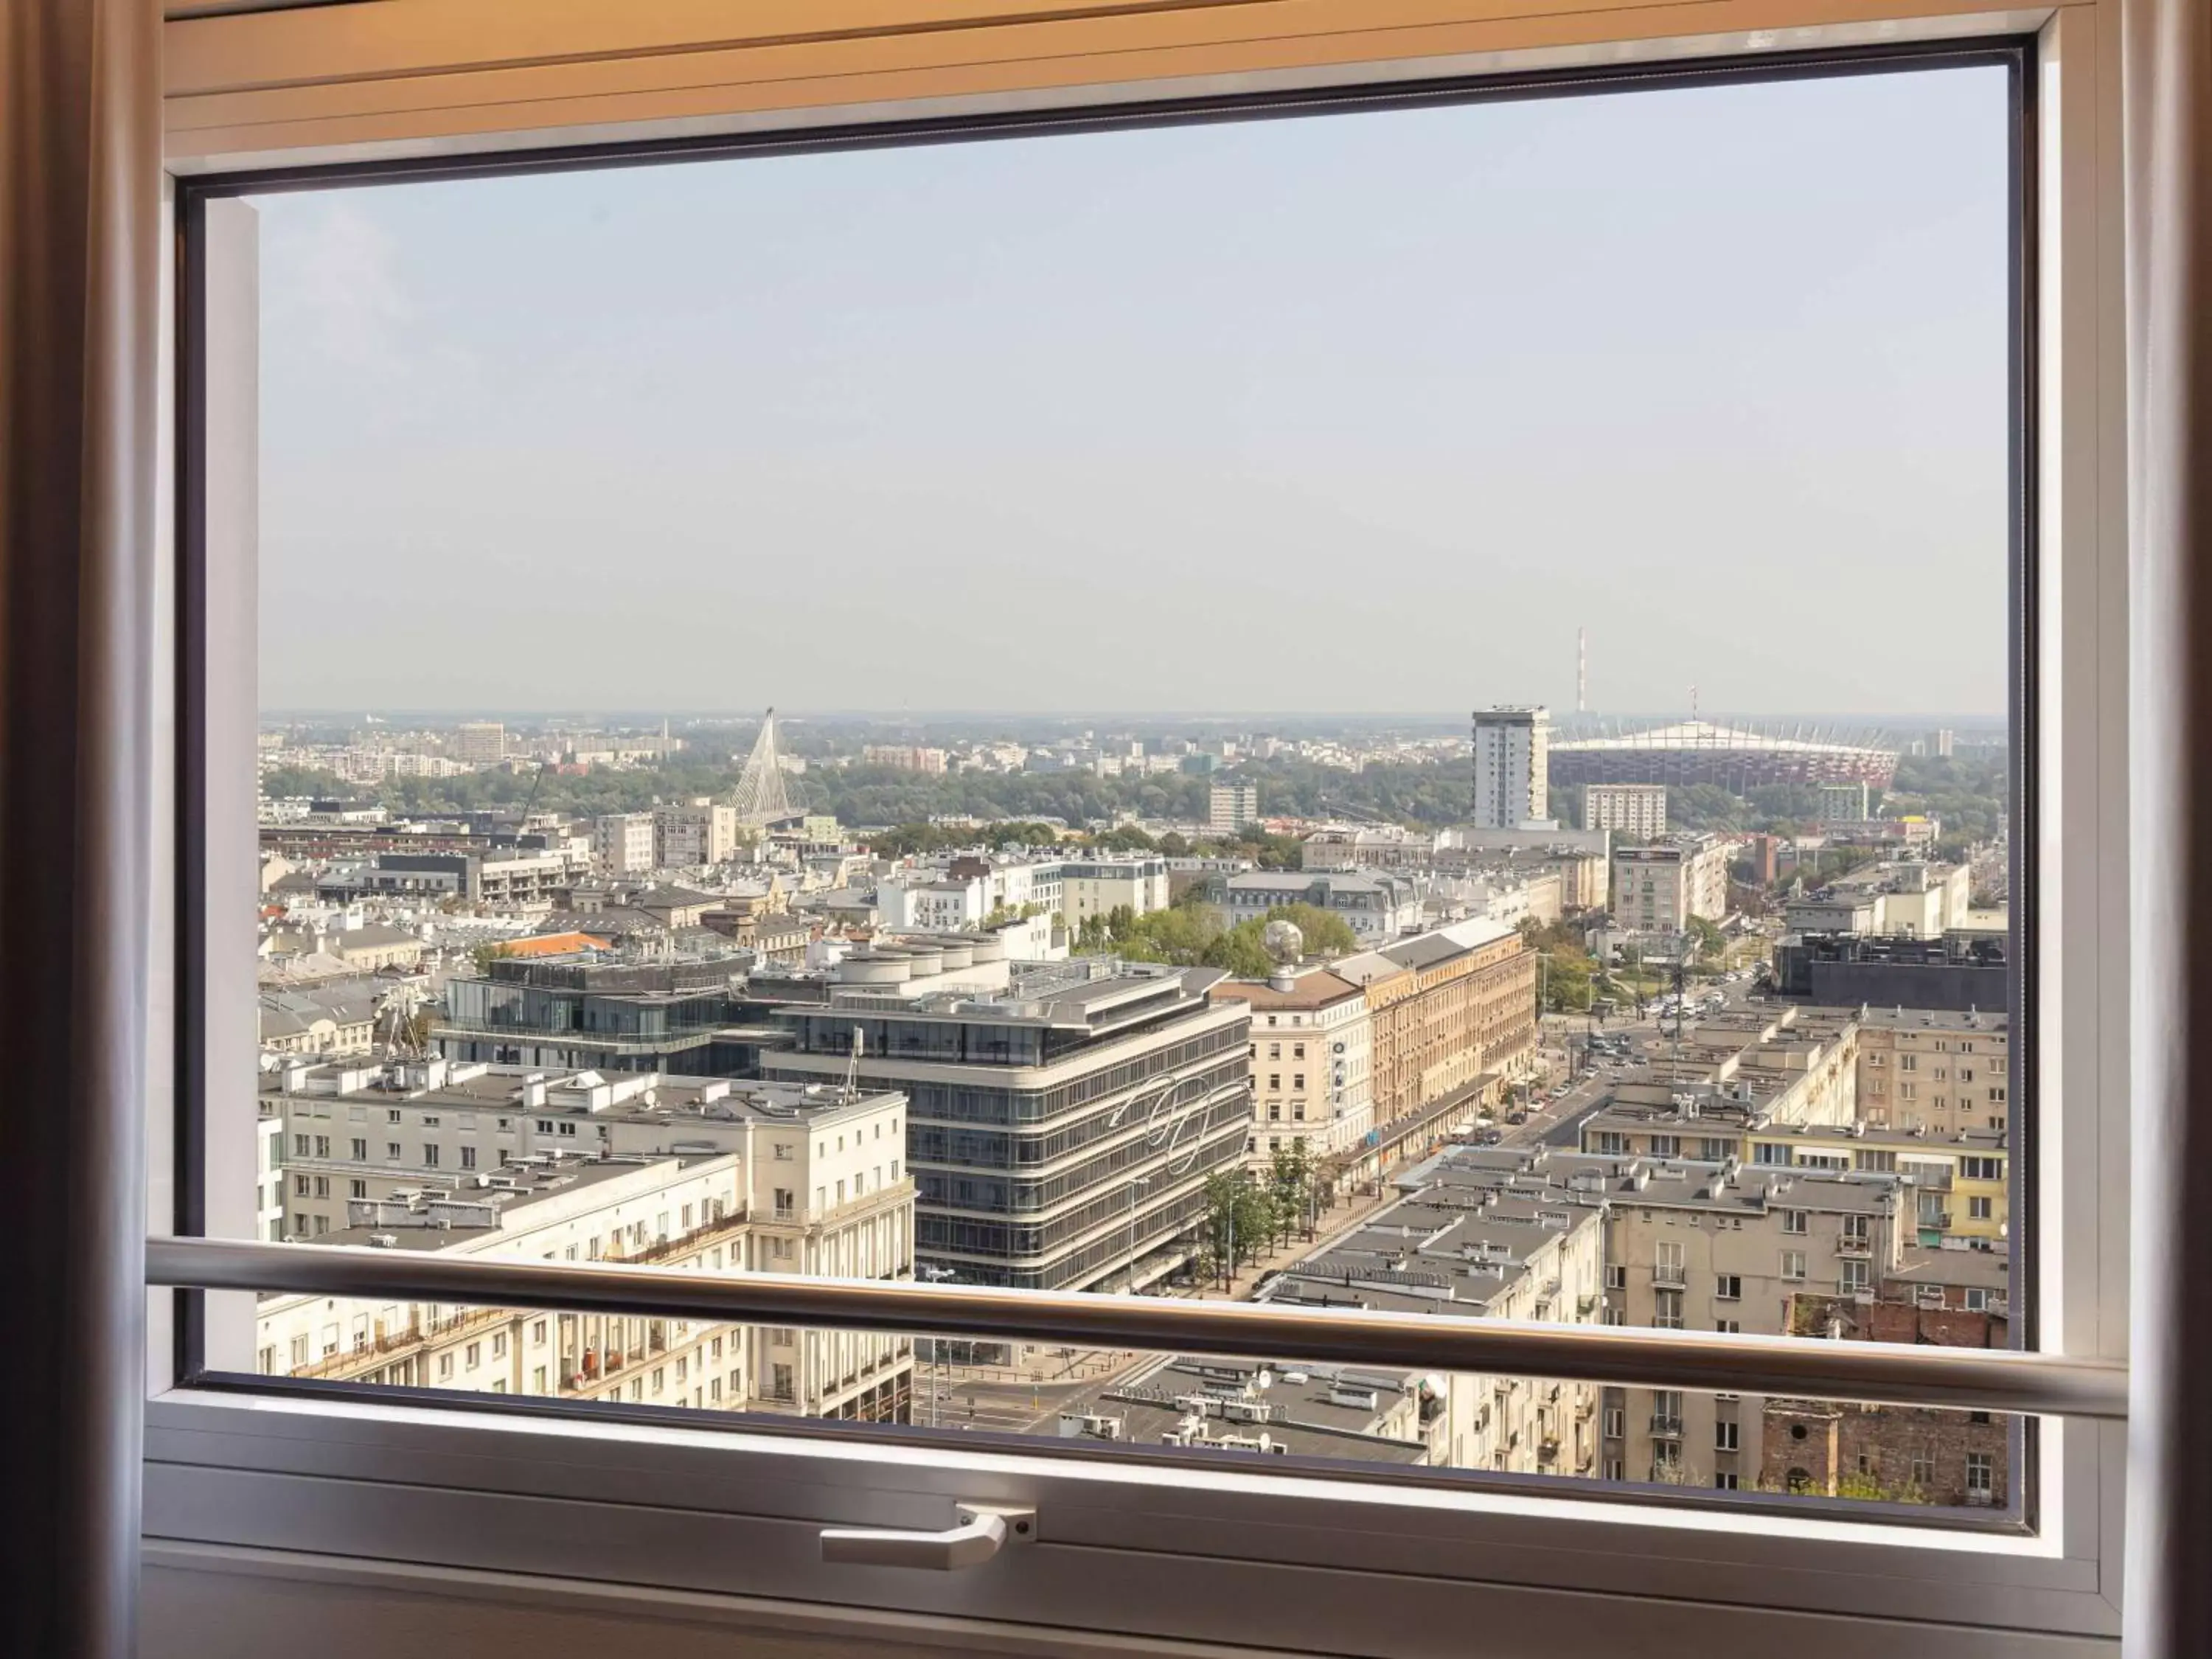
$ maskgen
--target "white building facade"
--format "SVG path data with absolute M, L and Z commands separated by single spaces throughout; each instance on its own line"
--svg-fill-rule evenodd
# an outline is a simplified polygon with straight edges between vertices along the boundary
M 1549 714 L 1545 707 L 1500 705 L 1473 715 L 1474 787 L 1471 822 L 1478 828 L 1510 830 L 1545 820 L 1548 815 Z
M 1246 1156 L 1255 1165 L 1268 1163 L 1278 1151 L 1301 1141 L 1316 1165 L 1352 1156 L 1373 1127 L 1370 1087 L 1372 1024 L 1363 989 L 1323 969 L 1282 974 L 1265 982 L 1232 981 L 1216 989 L 1215 1000 L 1242 1000 L 1252 1008 L 1251 1048 L 1253 1123 Z
M 653 869 L 656 849 L 654 815 L 649 811 L 601 815 L 593 820 L 592 847 L 593 866 L 602 873 L 611 875 L 643 874 Z
M 1218 783 L 1210 787 L 1208 831 L 1219 835 L 1232 835 L 1259 819 L 1258 792 L 1255 785 Z

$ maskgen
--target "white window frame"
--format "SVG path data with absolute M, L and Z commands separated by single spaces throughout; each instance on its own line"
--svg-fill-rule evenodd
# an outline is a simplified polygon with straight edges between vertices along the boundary
M 146 1525 L 156 1563 L 212 1546 L 483 1573 L 629 1583 L 640 1597 L 696 1591 L 817 1603 L 827 1626 L 870 1609 L 1372 1654 L 1460 1653 L 1471 1627 L 1507 1649 L 1707 1655 L 1727 1642 L 1784 1641 L 1808 1655 L 1863 1650 L 1869 1607 L 1897 1641 L 1917 1629 L 1954 1659 L 2013 1652 L 2017 1632 L 2046 1632 L 2045 1652 L 2103 1652 L 2118 1630 L 2121 1425 L 2039 1421 L 2037 1528 L 2027 1536 L 1706 1506 L 1449 1490 L 1441 1486 L 1146 1466 L 817 1434 L 608 1425 L 531 1411 L 179 1388 L 173 1297 L 151 1295 Z M 744 41 L 741 22 L 700 23 L 675 0 L 582 6 L 539 18 L 475 0 L 379 0 L 375 5 L 183 20 L 167 25 L 168 157 L 175 173 L 1116 102 L 1308 85 L 2038 32 L 2039 448 L 2040 744 L 2038 1212 L 2045 1218 L 2033 1310 L 2048 1348 L 2125 1359 L 2126 711 L 2116 0 L 2024 9 L 1963 0 L 1931 16 L 1899 0 L 1714 0 L 1689 38 L 1670 10 L 1578 0 L 1547 10 L 1487 0 L 1311 0 L 1142 14 L 1095 0 L 1049 0 L 1050 16 L 902 34 L 896 24 L 799 44 Z M 822 1566 L 811 1535 L 824 1522 L 942 1527 L 955 1501 L 993 1498 L 1034 1502 L 1050 1550 L 981 1574 L 900 1574 Z M 212 797 L 244 779 L 236 803 L 208 817 L 209 869 L 180 872 L 163 850 L 158 879 L 228 891 L 252 839 L 252 635 L 210 652 L 207 773 Z M 253 616 L 251 563 L 210 535 L 210 614 Z M 239 998 L 246 957 L 211 933 L 203 981 L 211 1006 Z M 211 1294 L 204 1323 L 252 1371 L 251 1308 Z M 211 1111 L 249 1066 L 211 1029 L 204 1048 Z M 208 1172 L 208 1213 L 252 1212 L 251 1169 Z M 170 1102 L 159 1084 L 149 1102 L 154 1170 L 171 1167 Z M 155 1020 L 151 1078 L 172 1076 L 172 1030 Z M 999 0 L 1001 19 L 1046 0 Z

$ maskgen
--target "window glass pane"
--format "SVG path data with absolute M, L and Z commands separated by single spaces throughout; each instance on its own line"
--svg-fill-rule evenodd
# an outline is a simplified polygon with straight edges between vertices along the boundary
M 258 360 L 210 362 L 258 407 L 258 1120 L 223 1117 L 209 1143 L 255 1176 L 216 1230 L 312 1245 L 1395 1309 L 1474 1317 L 1972 1346 L 2011 1345 L 2014 1093 L 2008 471 L 2011 410 L 2008 71 L 1977 67 L 294 191 L 252 197 L 222 234 L 255 241 Z M 1480 1473 L 2016 1508 L 2017 1424 L 1789 1401 L 1152 1356 L 272 1297 L 210 1363 L 278 1376 L 869 1420 L 898 1428 L 1292 1452 Z

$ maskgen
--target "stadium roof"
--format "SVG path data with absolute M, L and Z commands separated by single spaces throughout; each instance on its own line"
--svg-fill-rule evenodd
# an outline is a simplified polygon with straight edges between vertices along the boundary
M 1658 749 L 1755 750 L 1818 754 L 1854 753 L 1888 757 L 1893 752 L 1870 744 L 1832 742 L 1813 738 L 1790 736 L 1700 720 L 1687 720 L 1638 731 L 1593 738 L 1553 740 L 1549 752 Z

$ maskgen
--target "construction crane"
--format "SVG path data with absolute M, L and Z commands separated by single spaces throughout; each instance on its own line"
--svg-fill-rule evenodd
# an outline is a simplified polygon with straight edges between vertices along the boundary
M 534 804 L 544 780 L 553 762 L 549 758 L 542 761 L 526 799 L 521 813 L 521 822 L 526 823 L 534 807 Z

